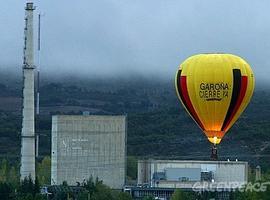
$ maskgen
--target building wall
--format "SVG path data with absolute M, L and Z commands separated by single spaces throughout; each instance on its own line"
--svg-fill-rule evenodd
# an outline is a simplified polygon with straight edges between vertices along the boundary
M 115 189 L 119 189 L 123 187 L 125 183 L 126 165 L 126 116 L 113 116 L 75 115 L 71 116 L 65 115 L 52 116 L 52 173 L 51 184 L 60 184 L 64 181 L 71 185 L 76 185 L 76 182 L 82 182 L 92 176 L 95 178 L 97 177 L 110 187 Z
M 247 168 L 247 165 L 239 163 L 240 162 L 226 162 L 228 163 L 217 164 L 215 176 L 215 179 L 217 182 L 222 181 L 226 181 L 230 182 L 237 181 L 247 181 L 247 176 L 246 172 Z
M 138 184 L 150 183 L 149 182 L 151 181 L 151 165 L 147 162 L 149 161 L 142 160 L 140 161 L 138 161 L 138 165 L 137 178 Z
M 187 168 L 194 169 L 200 168 L 202 172 L 207 171 L 211 171 L 213 174 L 213 178 L 215 183 L 222 182 L 226 182 L 230 183 L 232 182 L 247 183 L 248 177 L 247 173 L 248 167 L 248 162 L 232 161 L 198 161 L 186 160 L 188 161 L 182 160 L 139 160 L 138 163 L 138 184 L 143 184 L 148 183 L 154 187 L 181 187 L 185 188 L 194 184 L 194 182 L 184 182 L 164 180 L 160 181 L 156 184 L 153 179 L 153 174 L 156 172 L 166 172 L 167 169 L 183 169 Z M 145 170 L 150 167 L 150 170 Z

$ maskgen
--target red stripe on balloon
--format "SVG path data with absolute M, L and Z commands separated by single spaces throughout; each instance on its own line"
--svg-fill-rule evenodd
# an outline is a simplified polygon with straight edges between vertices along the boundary
M 241 79 L 241 87 L 239 96 L 235 107 L 231 115 L 224 128 L 225 131 L 227 131 L 227 129 L 233 118 L 237 112 L 243 100 L 246 93 L 248 80 L 247 76 L 242 76 Z
M 180 79 L 180 86 L 181 90 L 184 100 L 185 104 L 187 108 L 187 109 L 193 118 L 202 129 L 205 130 L 203 125 L 200 120 L 193 106 L 192 105 L 190 98 L 188 94 L 187 85 L 186 76 L 181 76 Z

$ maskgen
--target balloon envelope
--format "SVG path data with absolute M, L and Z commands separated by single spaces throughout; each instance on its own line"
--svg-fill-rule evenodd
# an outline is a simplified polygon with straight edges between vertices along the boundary
M 239 117 L 250 101 L 254 88 L 254 76 L 251 68 L 248 63 L 239 57 L 231 54 L 200 54 L 191 57 L 184 61 L 180 66 L 176 74 L 175 83 L 177 93 L 179 98 L 189 114 L 203 131 L 207 137 L 209 141 L 215 144 L 219 144 L 224 135 Z

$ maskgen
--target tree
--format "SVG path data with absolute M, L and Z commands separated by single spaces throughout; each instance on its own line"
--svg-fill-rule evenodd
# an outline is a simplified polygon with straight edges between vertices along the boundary
M 39 182 L 38 177 L 36 177 L 33 189 L 33 196 L 35 196 L 40 193 L 40 186 Z
M 96 189 L 96 186 L 98 179 L 96 179 L 96 184 L 93 180 L 93 177 L 91 176 L 83 186 L 86 190 L 89 190 L 87 191 L 91 194 L 89 195 L 92 196 Z
M 44 157 L 42 161 L 40 161 L 42 162 L 37 164 L 37 176 L 39 180 L 41 185 L 48 184 L 50 184 L 51 174 L 51 160 L 49 156 L 45 156 L 47 157 Z
M 10 200 L 11 198 L 14 194 L 13 195 L 13 190 L 11 184 L 7 183 L 0 183 L 0 194 L 1 200 Z
M 195 199 L 193 195 L 186 192 L 181 191 L 183 190 L 177 189 L 176 189 L 173 194 L 171 200 L 190 200 Z
M 147 196 L 142 199 L 144 200 L 155 200 L 154 197 L 151 196 Z
M 28 194 L 28 193 L 32 194 L 34 190 L 34 184 L 32 180 L 31 176 L 27 177 L 25 177 L 23 181 L 21 183 L 19 189 L 18 187 L 19 193 L 24 194 Z
M 104 185 L 102 181 L 100 181 L 97 177 L 94 185 L 94 192 L 92 196 L 90 196 L 94 199 L 92 200 L 114 200 L 115 198 L 115 194 L 113 192 L 108 186 Z
M 92 199 L 95 200 L 116 200 L 111 189 L 105 185 L 101 184 L 102 185 L 97 185 L 96 192 L 93 194 Z
M 1 161 L 0 170 L 0 180 L 1 182 L 5 182 L 7 181 L 8 171 L 8 167 L 9 169 L 8 163 L 6 159 L 4 159 Z
M 89 200 L 90 199 L 90 195 L 88 191 L 83 191 L 79 193 L 77 199 L 80 200 Z
M 34 183 L 30 175 L 29 177 L 25 177 L 23 181 L 22 180 L 18 188 L 18 192 L 16 195 L 16 200 L 41 200 L 46 198 L 40 194 L 40 187 L 39 183 L 38 178 L 36 178 Z
M 133 156 L 128 156 L 127 159 L 127 174 L 128 178 L 133 179 L 131 180 L 136 180 L 137 176 L 137 159 Z
M 55 200 L 67 200 L 71 193 L 70 187 L 68 185 L 66 181 L 63 181 L 63 182 L 59 187 L 54 197 Z
M 86 182 L 87 183 L 83 184 L 83 187 L 87 190 L 91 200 L 119 200 L 119 198 L 118 198 L 120 194 L 119 193 L 112 190 L 101 181 L 97 177 L 94 182 L 92 175 Z M 128 195 L 123 194 L 122 193 L 121 198 L 125 198 L 122 200 L 130 200 L 126 198 Z
M 19 184 L 19 177 L 17 169 L 13 166 L 12 166 L 9 171 L 8 178 L 8 182 L 17 187 Z
M 38 194 L 37 194 L 34 199 L 35 200 L 47 200 L 47 199 L 44 195 Z
M 118 195 L 117 200 L 132 200 L 132 199 L 131 195 L 125 192 L 120 192 Z

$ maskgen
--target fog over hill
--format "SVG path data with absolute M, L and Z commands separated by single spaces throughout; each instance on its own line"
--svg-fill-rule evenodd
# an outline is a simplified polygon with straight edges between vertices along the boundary
M 221 52 L 239 55 L 249 62 L 253 69 L 257 80 L 269 80 L 270 68 L 269 54 L 270 40 L 270 29 L 268 25 L 270 21 L 268 9 L 270 5 L 268 0 L 252 1 L 240 0 L 236 1 L 230 0 L 224 1 L 200 0 L 180 1 L 176 0 L 168 1 L 160 0 L 138 1 L 131 0 L 123 1 L 100 0 L 92 1 L 81 0 L 75 3 L 71 1 L 60 0 L 56 1 L 50 0 L 43 1 L 33 0 L 36 7 L 36 19 L 38 12 L 42 14 L 41 68 L 42 72 L 53 74 L 58 77 L 69 73 L 78 76 L 93 77 L 98 76 L 113 77 L 137 74 L 143 76 L 168 78 L 173 77 L 178 65 L 191 55 L 202 53 Z M 0 45 L 2 50 L 0 54 L 0 69 L 5 68 L 19 72 L 22 63 L 23 45 L 24 13 L 25 1 L 9 0 L 0 6 L 0 17 L 3 27 L 1 31 Z M 37 28 L 37 20 L 35 20 L 35 28 Z M 36 65 L 38 60 L 36 55 Z
M 109 83 L 130 84 L 135 84 L 144 81 L 155 84 L 161 84 L 166 83 L 174 85 L 175 74 L 168 75 L 164 75 L 152 73 L 151 74 L 143 73 L 136 72 L 132 73 L 112 74 L 108 75 L 96 75 L 89 73 L 84 74 L 78 73 L 73 73 L 66 71 L 61 72 L 61 70 L 54 73 L 44 70 L 40 70 L 40 79 L 41 85 L 45 84 L 49 82 L 80 85 L 81 84 L 86 84 L 90 87 L 100 87 L 106 83 L 111 82 Z M 22 87 L 22 70 L 20 66 L 16 68 L 15 67 L 9 68 L 0 68 L 0 74 L 1 78 L 0 83 L 3 83 L 7 85 L 13 85 L 19 88 Z M 270 83 L 269 79 L 260 79 L 260 77 L 255 77 L 255 90 L 266 90 L 270 89 Z

